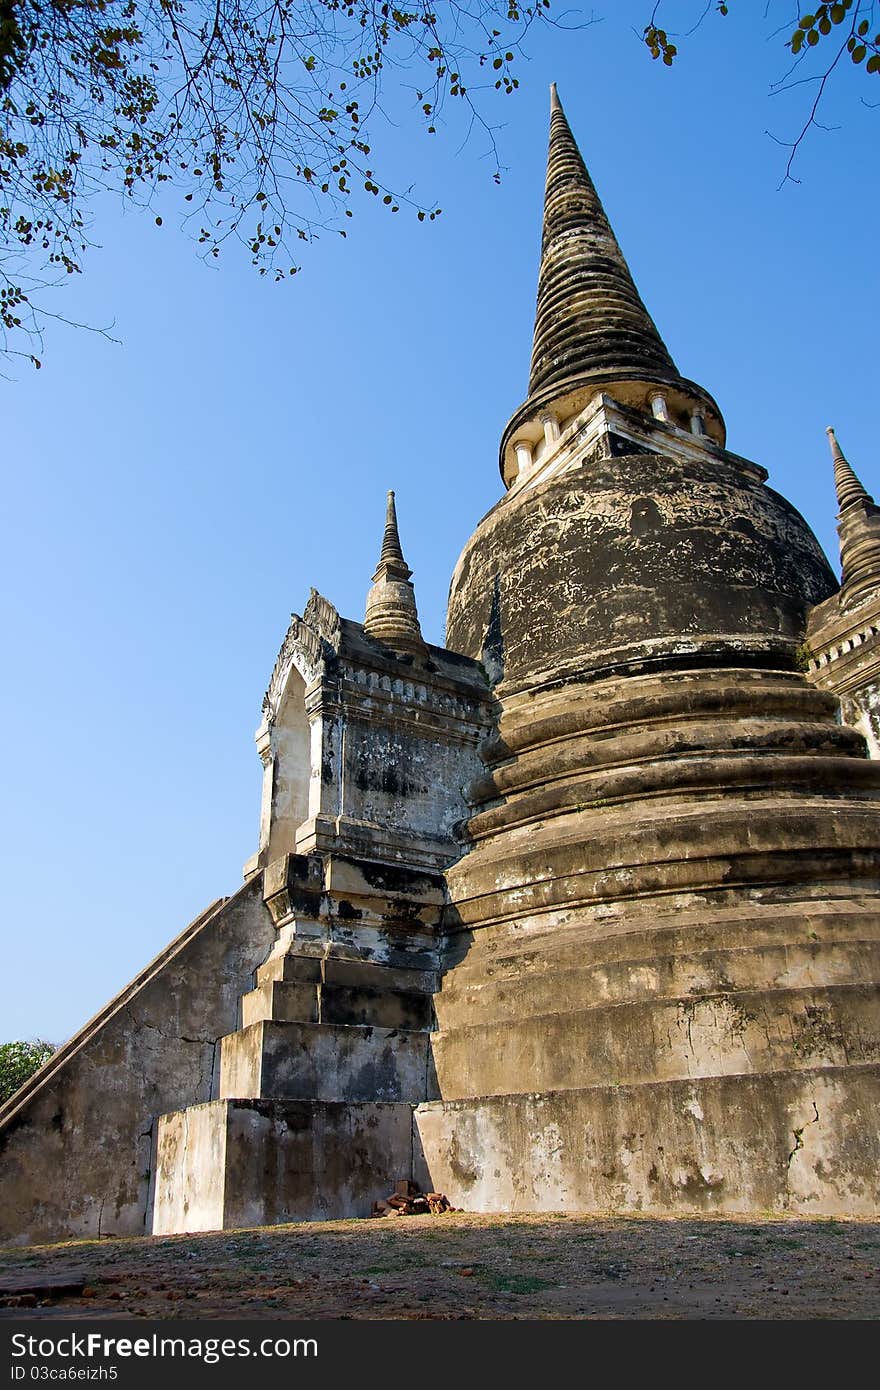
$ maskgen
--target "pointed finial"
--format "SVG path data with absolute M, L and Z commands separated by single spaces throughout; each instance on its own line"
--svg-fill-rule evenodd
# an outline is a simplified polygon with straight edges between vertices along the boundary
M 846 459 L 838 442 L 833 428 L 829 426 L 826 430 L 828 436 L 834 468 L 835 483 L 839 508 L 841 512 L 854 505 L 873 505 L 873 499 L 863 487 Z
M 572 378 L 610 370 L 636 376 L 646 372 L 677 378 L 676 368 L 638 293 L 567 120 L 555 84 L 551 88 L 551 114 L 541 255 L 529 395 Z
M 405 562 L 399 537 L 394 492 L 389 489 L 386 500 L 386 519 L 379 562 L 367 598 L 364 631 L 383 645 L 398 653 L 416 653 L 425 651 L 425 644 L 421 633 L 410 569 Z
M 642 300 L 571 130 L 554 82 L 550 88 L 550 125 L 540 263 L 528 397 L 509 422 L 501 442 L 502 474 L 507 481 L 518 475 L 515 452 L 518 434 L 532 444 L 539 438 L 541 414 L 562 402 L 564 414 L 582 408 L 586 395 L 625 384 L 629 390 L 620 398 L 632 404 L 639 400 L 647 413 L 650 387 L 669 387 L 683 398 L 680 410 L 696 405 L 708 427 L 705 432 L 723 444 L 724 428 L 719 409 L 702 388 L 682 378 Z
M 403 563 L 403 555 L 400 543 L 395 504 L 395 493 L 390 489 L 387 493 L 386 506 L 386 520 L 380 559 L 380 564 L 385 561 L 395 560 Z
M 839 510 L 837 527 L 840 543 L 842 578 L 841 601 L 845 607 L 863 602 L 868 595 L 880 593 L 880 510 L 862 485 L 842 452 L 832 427 L 826 429 L 831 451 Z

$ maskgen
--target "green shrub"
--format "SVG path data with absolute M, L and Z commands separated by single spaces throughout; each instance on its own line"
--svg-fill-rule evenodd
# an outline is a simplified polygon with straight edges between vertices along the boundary
M 9 1099 L 29 1077 L 43 1065 L 56 1050 L 55 1045 L 42 1040 L 35 1039 L 28 1041 L 16 1041 L 0 1044 L 0 1105 Z

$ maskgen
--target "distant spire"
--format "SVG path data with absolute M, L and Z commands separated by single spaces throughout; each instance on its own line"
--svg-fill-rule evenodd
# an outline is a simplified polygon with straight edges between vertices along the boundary
M 827 427 L 826 432 L 828 436 L 834 468 L 835 483 L 839 508 L 841 512 L 854 504 L 873 505 L 873 499 L 864 488 L 842 452 L 833 428 Z
M 388 490 L 386 504 L 386 522 L 381 553 L 380 562 L 395 560 L 404 563 L 404 559 L 399 538 L 395 502 L 395 494 L 393 490 Z M 412 571 L 407 571 L 408 578 Z
M 835 482 L 839 509 L 838 520 L 842 573 L 841 602 L 845 605 L 862 603 L 867 595 L 880 594 L 880 509 L 862 485 L 843 454 L 832 427 L 828 427 L 827 431 L 833 461 Z
M 413 585 L 410 581 L 412 572 L 405 563 L 398 531 L 394 492 L 387 492 L 385 528 L 379 562 L 367 598 L 364 630 L 367 635 L 398 653 L 417 653 L 426 650 L 419 622 Z

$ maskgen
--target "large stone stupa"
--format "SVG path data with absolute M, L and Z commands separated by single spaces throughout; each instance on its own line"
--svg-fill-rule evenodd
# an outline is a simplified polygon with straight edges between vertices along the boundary
M 530 393 L 501 438 L 501 470 L 509 490 L 468 542 L 452 580 L 446 642 L 491 669 L 500 720 L 483 754 L 488 771 L 473 788 L 468 851 L 448 872 L 450 938 L 432 1048 L 443 1102 L 423 1122 L 433 1179 L 472 1205 L 563 1208 L 877 1210 L 880 764 L 866 759 L 864 739 L 841 722 L 836 698 L 810 685 L 801 672 L 807 614 L 838 589 L 827 562 L 800 514 L 766 485 L 766 470 L 726 451 L 722 413 L 705 390 L 680 376 L 640 299 L 554 92 Z

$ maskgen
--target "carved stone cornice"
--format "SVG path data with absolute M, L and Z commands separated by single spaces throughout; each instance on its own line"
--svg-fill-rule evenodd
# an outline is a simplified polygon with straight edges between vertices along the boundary
M 321 637 L 334 652 L 338 652 L 341 632 L 341 618 L 337 609 L 312 586 L 303 617 L 304 623 Z
M 277 928 L 297 915 L 308 917 L 320 916 L 324 879 L 324 868 L 321 856 L 286 854 L 269 863 L 264 871 L 263 886 L 263 899 Z
M 268 724 L 273 722 L 278 712 L 291 668 L 295 667 L 308 686 L 319 679 L 326 661 L 337 654 L 340 640 L 340 617 L 337 610 L 313 588 L 303 616 L 292 614 L 289 627 L 275 663 L 262 706 L 262 712 Z

